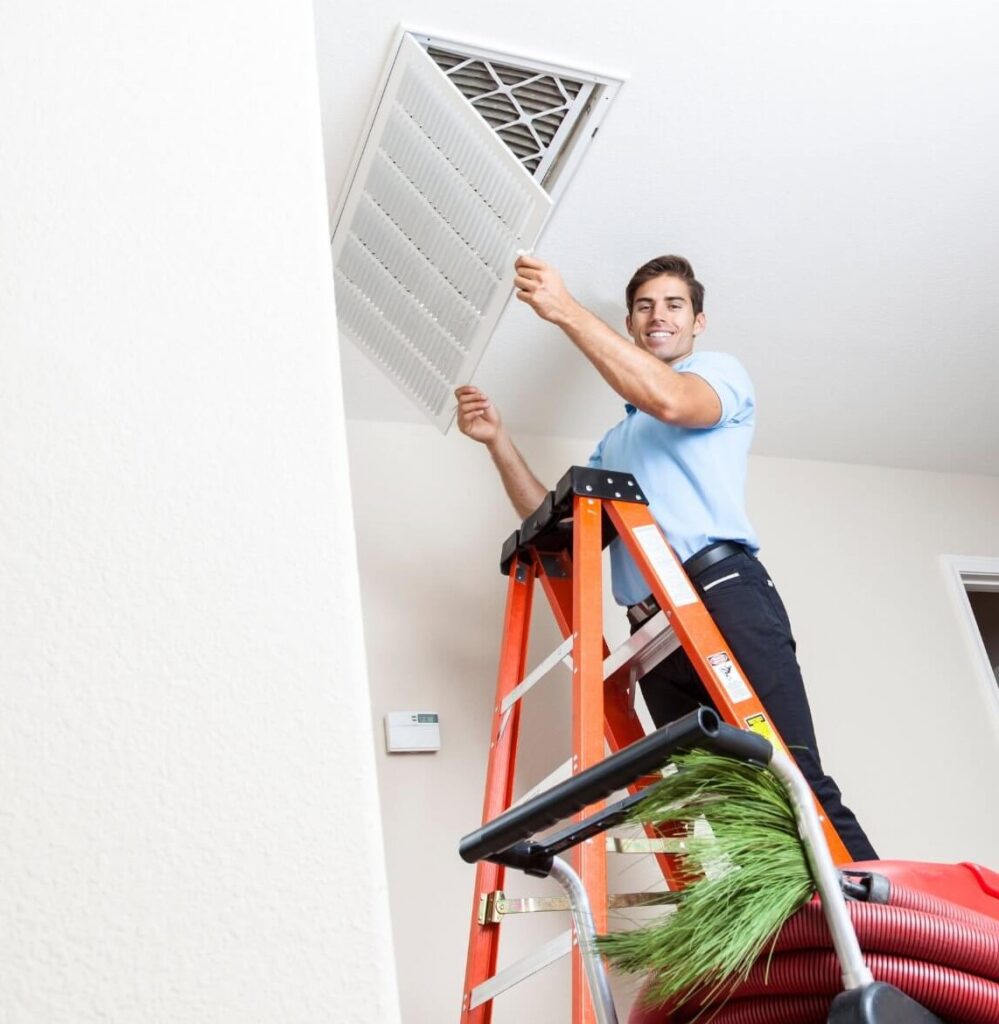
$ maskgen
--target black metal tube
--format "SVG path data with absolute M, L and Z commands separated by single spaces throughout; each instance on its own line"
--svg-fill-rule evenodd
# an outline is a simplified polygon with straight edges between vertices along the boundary
M 735 729 L 721 722 L 716 712 L 705 706 L 632 744 L 596 765 L 540 794 L 518 807 L 511 809 L 463 838 L 459 846 L 460 857 L 470 863 L 492 856 L 625 787 L 644 774 L 657 770 L 675 753 L 697 747 L 704 747 L 742 759 L 768 764 L 771 752 L 771 744 L 760 735 Z

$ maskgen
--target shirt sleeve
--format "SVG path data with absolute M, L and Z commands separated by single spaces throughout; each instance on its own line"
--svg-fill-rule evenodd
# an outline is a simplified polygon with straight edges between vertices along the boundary
M 706 352 L 696 354 L 682 371 L 695 374 L 705 380 L 717 394 L 722 407 L 722 413 L 715 426 L 730 422 L 739 423 L 752 414 L 755 403 L 753 387 L 747 371 L 734 357 L 724 353 Z

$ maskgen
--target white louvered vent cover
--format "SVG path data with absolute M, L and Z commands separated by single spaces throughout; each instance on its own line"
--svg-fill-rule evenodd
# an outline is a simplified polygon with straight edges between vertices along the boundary
M 552 200 L 418 43 L 406 33 L 392 66 L 368 136 L 338 218 L 332 242 L 337 312 L 341 332 L 352 338 L 443 432 L 447 430 L 454 415 L 453 387 L 470 379 L 512 289 L 513 263 L 518 249 L 533 249 Z

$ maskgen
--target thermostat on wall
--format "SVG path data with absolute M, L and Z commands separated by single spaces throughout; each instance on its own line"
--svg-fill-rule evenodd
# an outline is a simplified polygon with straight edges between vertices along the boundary
M 421 752 L 436 751 L 440 749 L 440 738 L 439 717 L 437 713 L 423 712 L 401 712 L 386 712 L 385 721 L 386 746 L 389 753 L 402 752 Z

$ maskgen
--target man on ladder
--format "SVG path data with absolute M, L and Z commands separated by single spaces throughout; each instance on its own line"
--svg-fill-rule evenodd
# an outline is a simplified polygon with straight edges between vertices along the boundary
M 755 419 L 753 387 L 744 368 L 727 353 L 693 351 L 695 340 L 705 326 L 704 291 L 687 260 L 673 255 L 656 258 L 637 269 L 626 289 L 626 327 L 632 345 L 570 296 L 555 268 L 531 255 L 516 260 L 516 297 L 565 333 L 625 402 L 626 417 L 603 436 L 590 460 L 590 466 L 632 472 L 648 497 L 650 508 L 717 625 L 854 860 L 877 860 L 877 854 L 851 811 L 842 802 L 838 786 L 823 772 L 788 617 L 774 585 L 756 555 L 759 545 L 744 508 L 744 484 Z M 548 494 L 517 449 L 487 395 L 471 385 L 457 388 L 459 430 L 487 447 L 518 515 L 528 517 Z M 641 679 L 642 694 L 658 727 L 711 700 L 682 647 Z M 633 631 L 659 610 L 642 577 L 621 544 L 615 541 L 611 549 L 613 588 L 617 602 L 627 607 Z

